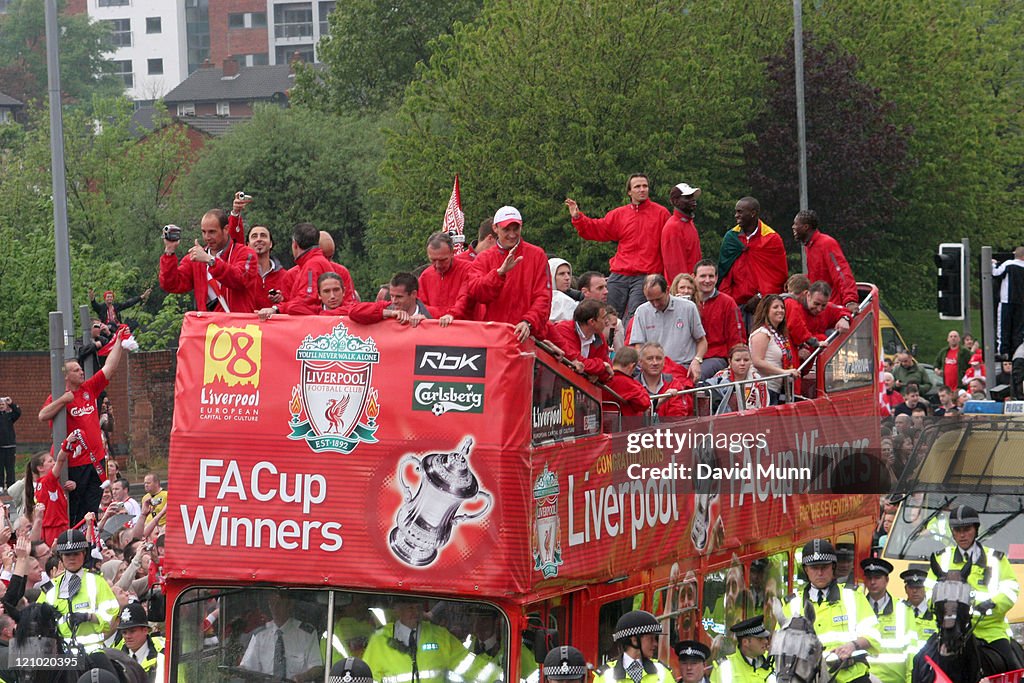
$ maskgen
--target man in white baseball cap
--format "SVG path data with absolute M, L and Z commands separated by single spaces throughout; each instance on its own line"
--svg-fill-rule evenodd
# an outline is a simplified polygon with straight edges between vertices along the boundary
M 469 277 L 468 289 L 470 298 L 486 307 L 483 320 L 508 323 L 515 326 L 515 333 L 520 342 L 532 335 L 540 339 L 545 337 L 551 305 L 551 279 L 545 250 L 522 240 L 523 219 L 519 211 L 513 206 L 503 206 L 495 214 L 493 224 L 498 239 L 495 247 L 480 254 L 473 263 L 473 270 Z

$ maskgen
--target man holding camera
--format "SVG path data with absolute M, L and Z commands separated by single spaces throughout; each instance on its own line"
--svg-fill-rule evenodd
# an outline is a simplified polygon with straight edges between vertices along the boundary
M 205 247 L 196 241 L 179 263 L 175 253 L 181 240 L 181 229 L 174 225 L 165 226 L 163 234 L 164 252 L 160 260 L 159 284 L 165 292 L 181 294 L 193 290 L 196 310 L 216 312 L 251 312 L 256 308 L 253 294 L 260 286 L 258 279 L 258 257 L 250 247 L 232 241 L 228 221 L 228 214 L 218 208 L 205 213 L 200 223 Z
M 0 397 L 0 492 L 5 491 L 16 480 L 15 471 L 16 439 L 14 424 L 20 417 L 21 413 L 20 407 L 14 403 L 10 396 Z

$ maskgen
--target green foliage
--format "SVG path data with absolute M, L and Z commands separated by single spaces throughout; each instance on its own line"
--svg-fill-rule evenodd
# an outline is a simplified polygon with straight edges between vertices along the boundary
M 77 109 L 65 115 L 65 141 L 73 294 L 76 304 L 88 303 L 88 288 L 116 290 L 120 299 L 132 296 L 155 284 L 159 243 L 157 226 L 176 213 L 170 185 L 178 168 L 192 159 L 185 136 L 175 127 L 165 128 L 138 141 L 128 133 L 130 107 L 125 101 L 96 101 L 94 107 L 100 125 Z M 30 125 L 0 159 L 0 244 L 4 245 L 0 259 L 0 284 L 13 314 L 0 321 L 0 337 L 6 349 L 38 349 L 47 347 L 47 312 L 55 308 L 52 186 L 46 109 L 31 110 Z M 165 327 L 153 331 L 147 337 L 162 346 L 174 340 Z M 148 322 L 146 309 L 134 308 L 129 316 L 138 323 Z M 159 300 L 149 302 L 156 312 Z
M 471 226 L 503 204 L 514 204 L 526 220 L 526 239 L 574 262 L 577 270 L 603 264 L 613 247 L 582 242 L 570 227 L 563 199 L 571 195 L 589 215 L 600 215 L 625 201 L 625 177 L 638 170 L 650 174 L 656 200 L 666 203 L 669 188 L 682 180 L 704 188 L 698 224 L 714 238 L 732 224 L 733 202 L 745 192 L 742 146 L 746 122 L 758 104 L 744 86 L 757 79 L 761 57 L 782 45 L 789 19 L 785 7 L 744 10 L 706 2 L 682 9 L 677 2 L 658 1 L 641 5 L 613 0 L 489 2 L 475 23 L 456 27 L 452 36 L 439 39 L 430 61 L 409 88 L 388 140 L 388 157 L 382 171 L 383 212 L 374 216 L 370 238 L 380 271 L 408 266 L 421 260 L 422 238 L 439 225 L 456 171 L 461 175 L 464 208 Z
M 302 109 L 285 109 L 267 107 L 258 109 L 251 121 L 234 127 L 224 136 L 211 141 L 207 146 L 203 157 L 192 169 L 184 189 L 188 199 L 187 214 L 194 221 L 212 206 L 228 206 L 233 193 L 241 189 L 255 197 L 245 214 L 245 225 L 267 225 L 275 237 L 275 255 L 291 264 L 290 237 L 292 226 L 298 222 L 310 222 L 334 235 L 340 260 L 351 268 L 359 286 L 366 275 L 363 240 L 366 221 L 366 211 L 363 198 L 373 185 L 372 170 L 377 163 L 380 134 L 374 120 L 337 118 Z M 186 244 L 199 235 L 196 231 L 185 234 Z
M 6 93 L 24 102 L 46 100 L 47 77 L 44 0 L 12 0 L 5 14 L 0 14 L 0 80 Z M 61 90 L 65 101 L 87 104 L 97 95 L 110 97 L 123 94 L 123 83 L 111 75 L 112 65 L 104 54 L 109 48 L 109 31 L 105 24 L 91 21 L 85 13 L 72 15 L 61 13 L 59 17 Z
M 1020 241 L 1016 221 L 1007 220 L 1012 208 L 1021 205 L 1020 159 L 1024 156 L 1021 102 L 1024 98 L 1024 17 L 1017 3 L 1005 0 L 935 1 L 895 0 L 881 5 L 863 0 L 851 0 L 840 3 L 822 3 L 806 17 L 805 25 L 821 37 L 835 42 L 859 58 L 861 77 L 879 89 L 882 97 L 896 103 L 891 119 L 910 131 L 908 152 L 913 166 L 897 178 L 896 193 L 904 205 L 887 227 L 881 242 L 890 255 L 873 263 L 879 282 L 898 307 L 928 308 L 934 305 L 934 269 L 930 258 L 937 243 L 969 237 L 975 245 L 1011 246 Z
M 292 97 L 294 103 L 330 113 L 388 110 L 399 100 L 406 86 L 413 78 L 416 65 L 429 59 L 431 43 L 438 36 L 449 33 L 457 22 L 469 22 L 479 13 L 483 0 L 353 0 L 338 3 L 328 18 L 330 34 L 322 38 L 317 48 L 318 57 L 328 68 L 324 70 L 306 65 L 298 67 Z

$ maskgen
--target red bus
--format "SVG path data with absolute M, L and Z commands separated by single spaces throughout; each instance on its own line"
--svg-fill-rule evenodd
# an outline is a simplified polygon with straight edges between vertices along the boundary
M 264 323 L 250 315 L 189 313 L 181 331 L 169 471 L 171 496 L 166 539 L 167 680 L 254 680 L 275 656 L 260 633 L 268 622 L 298 624 L 302 653 L 288 655 L 286 676 L 325 681 L 332 662 L 350 655 L 364 656 L 380 682 L 537 679 L 536 662 L 554 642 L 574 644 L 596 665 L 614 655 L 611 631 L 620 614 L 637 607 L 653 611 L 668 623 L 662 658 L 676 638 L 696 637 L 728 650 L 727 626 L 795 588 L 800 546 L 813 537 L 827 537 L 867 556 L 879 506 L 870 483 L 879 442 L 877 290 L 868 288 L 855 323 L 817 355 L 804 379 L 802 400 L 753 412 L 697 417 L 611 433 L 599 390 L 531 344 L 516 344 L 510 325 L 474 323 L 360 326 L 345 318 L 277 316 Z M 410 647 L 398 637 L 422 623 L 430 624 L 416 673 L 403 670 L 388 647 Z

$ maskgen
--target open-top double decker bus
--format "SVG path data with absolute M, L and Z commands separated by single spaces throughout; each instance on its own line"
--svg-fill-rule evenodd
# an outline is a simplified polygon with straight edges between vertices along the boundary
M 253 672 L 258 629 L 282 610 L 279 589 L 287 588 L 286 610 L 317 640 L 323 669 L 308 668 L 314 656 L 288 664 L 309 679 L 325 680 L 332 662 L 350 655 L 364 656 L 381 682 L 538 679 L 536 663 L 553 643 L 573 643 L 596 665 L 614 655 L 611 634 L 618 616 L 636 607 L 652 610 L 668 624 L 661 657 L 675 666 L 667 650 L 675 639 L 697 637 L 728 652 L 727 627 L 794 589 L 801 545 L 813 537 L 827 537 L 867 555 L 878 512 L 878 291 L 868 286 L 854 324 L 818 353 L 803 381 L 802 400 L 753 412 L 699 416 L 608 433 L 613 418 L 598 389 L 531 343 L 517 344 L 510 325 L 474 323 L 360 326 L 343 317 L 277 317 L 262 323 L 250 315 L 189 313 L 181 331 L 170 460 L 166 566 L 168 681 L 263 680 Z M 380 652 L 394 641 L 396 621 L 431 624 L 415 671 L 403 671 Z

